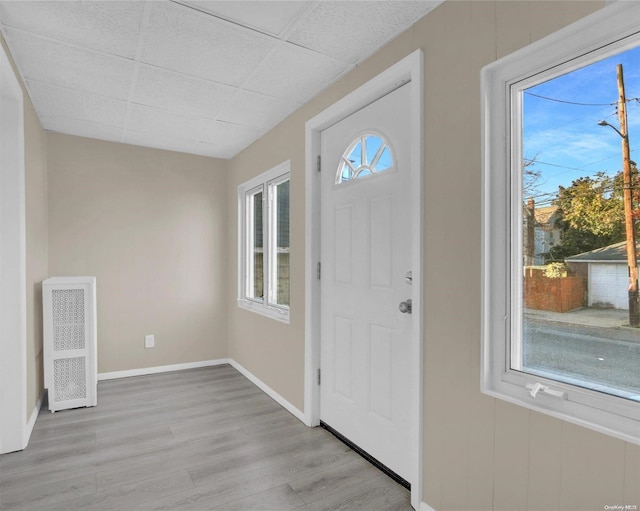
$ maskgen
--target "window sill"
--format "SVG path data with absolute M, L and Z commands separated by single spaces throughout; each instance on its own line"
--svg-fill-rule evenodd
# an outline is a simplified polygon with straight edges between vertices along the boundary
M 237 303 L 239 308 L 251 311 L 278 321 L 288 324 L 290 323 L 290 310 L 288 309 L 266 305 L 246 299 L 238 298 Z
M 597 400 L 586 391 L 580 391 L 557 382 L 531 377 L 523 377 L 520 382 L 508 381 L 506 377 L 501 381 L 496 382 L 484 381 L 481 388 L 482 393 L 543 414 L 597 431 L 633 444 L 640 445 L 640 438 L 638 434 L 638 424 L 637 409 L 633 410 L 634 404 L 627 402 L 623 399 L 609 396 Z M 543 392 L 539 392 L 536 397 L 532 397 L 530 388 L 526 387 L 525 383 L 540 381 L 551 388 L 560 390 L 567 394 L 560 397 L 548 395 Z M 625 414 L 637 415 L 635 417 L 625 416 Z M 619 404 L 619 410 L 615 409 L 615 404 Z M 603 402 L 609 410 L 602 406 Z M 587 402 L 581 402 L 583 398 Z

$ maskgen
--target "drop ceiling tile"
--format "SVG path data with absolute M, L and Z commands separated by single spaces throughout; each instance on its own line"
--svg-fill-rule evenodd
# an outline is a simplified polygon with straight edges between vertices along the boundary
M 0 18 L 4 25 L 20 29 L 43 36 L 67 42 L 86 48 L 131 58 L 135 55 L 144 5 L 143 1 L 95 1 L 91 2 L 69 1 L 62 2 L 40 1 L 25 1 L 21 2 L 0 2 Z
M 278 36 L 296 20 L 309 6 L 309 1 L 280 1 L 248 0 L 239 2 L 235 0 L 231 1 L 209 0 L 211 1 L 193 1 L 183 2 L 235 23 L 267 33 Z
M 266 131 L 253 129 L 231 123 L 219 122 L 214 122 L 206 132 L 200 142 L 222 146 L 238 147 L 238 151 L 248 145 L 264 133 Z
M 275 43 L 275 39 L 234 25 L 180 4 L 165 2 L 153 2 L 148 31 L 146 35 L 141 60 L 146 63 L 229 85 L 240 85 Z
M 350 63 L 355 63 L 370 55 L 386 42 L 407 28 L 441 2 L 423 1 L 362 1 L 336 2 L 332 1 L 318 2 L 311 12 L 295 28 L 288 41 Z
M 174 113 L 140 105 L 130 105 L 130 109 L 126 129 L 132 131 L 149 133 L 161 137 L 181 139 L 195 141 L 201 140 L 203 136 L 211 124 L 211 120 L 185 116 Z
M 193 8 L 180 4 L 186 1 L 117 1 L 13 2 L 0 0 L 0 25 L 45 129 L 115 141 L 127 136 L 130 143 L 218 157 L 232 157 L 299 106 L 309 100 L 346 71 L 441 2 L 437 0 L 409 1 L 277 1 L 193 1 Z M 279 40 L 291 34 L 292 44 Z
M 133 62 L 118 57 L 108 56 L 58 43 L 12 29 L 6 29 L 7 41 L 22 74 L 25 79 L 79 90 L 117 99 L 126 99 L 134 66 Z
M 350 68 L 350 65 L 312 51 L 289 44 L 281 43 L 277 50 L 264 59 L 256 71 L 244 85 L 244 88 L 264 94 L 299 103 L 304 103 L 330 84 L 340 75 Z
M 40 120 L 44 129 L 50 131 L 66 134 L 115 142 L 120 142 L 120 138 L 122 133 L 122 128 L 103 125 L 97 123 L 80 120 L 56 117 L 54 118 L 41 117 Z
M 129 130 L 125 130 L 123 139 L 123 143 L 140 146 L 167 150 L 186 153 L 192 153 L 194 142 L 190 140 L 186 140 L 170 136 L 154 134 L 149 132 L 144 132 Z
M 268 129 L 274 126 L 279 122 L 298 108 L 300 104 L 280 99 L 251 91 L 242 90 L 238 90 L 231 101 L 225 104 L 219 114 L 218 119 L 223 121 L 246 126 L 251 126 Z
M 231 98 L 235 90 L 234 88 L 205 80 L 145 65 L 141 65 L 132 96 L 132 102 L 172 111 L 180 114 L 215 119 L 219 111 Z
M 66 118 L 92 122 L 104 125 L 122 127 L 125 119 L 126 109 L 126 102 L 65 88 L 44 84 L 39 82 L 27 81 L 27 88 L 39 116 L 49 118 Z

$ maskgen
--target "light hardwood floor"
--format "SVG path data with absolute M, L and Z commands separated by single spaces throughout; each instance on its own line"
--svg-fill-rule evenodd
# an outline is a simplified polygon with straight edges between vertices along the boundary
M 0 510 L 123 510 L 234 510 L 313 511 L 356 510 L 405 511 L 411 510 L 409 492 L 393 481 L 322 429 L 306 427 L 229 365 L 100 382 L 97 407 L 63 411 L 52 414 L 43 407 L 26 451 L 0 456 Z

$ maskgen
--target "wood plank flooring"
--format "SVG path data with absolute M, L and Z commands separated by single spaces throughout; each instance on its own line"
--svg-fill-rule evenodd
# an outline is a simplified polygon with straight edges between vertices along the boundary
M 215 367 L 99 382 L 97 407 L 63 411 L 52 414 L 43 407 L 36 424 L 29 445 L 25 451 L 0 456 L 0 509 L 29 511 L 122 510 L 210 510 L 335 511 L 340 510 L 411 511 L 409 492 L 369 464 L 323 429 L 306 427 L 229 365 Z

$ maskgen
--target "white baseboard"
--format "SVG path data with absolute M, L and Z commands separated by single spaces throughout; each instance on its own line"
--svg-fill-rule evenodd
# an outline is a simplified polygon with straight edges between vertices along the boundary
M 135 369 L 111 372 L 101 373 L 98 374 L 98 381 L 108 380 L 161 373 L 197 368 L 213 366 L 225 364 L 232 364 L 231 359 L 225 359 L 219 359 L 186 363 Z
M 435 509 L 426 503 L 421 501 L 419 511 L 436 511 Z
M 306 424 L 304 413 L 297 408 L 279 394 L 241 365 L 234 360 L 232 358 L 229 363 L 255 385 L 302 422 Z
M 108 380 L 153 374 L 220 365 L 229 364 L 237 370 L 260 389 L 303 423 L 305 423 L 304 413 L 302 412 L 270 387 L 233 359 L 226 358 L 212 360 L 144 368 L 103 373 L 98 373 L 98 381 Z M 41 408 L 46 391 L 43 391 L 26 425 L 23 438 L 24 448 L 27 446 Z M 434 511 L 431 507 L 424 511 Z
M 98 373 L 98 381 L 99 381 L 154 374 L 174 371 L 227 364 L 231 365 L 265 393 L 302 422 L 306 424 L 304 413 L 297 408 L 240 364 L 234 360 L 229 358 L 197 362 L 169 365 L 103 373 Z
M 25 447 L 25 449 L 28 444 L 41 408 L 42 406 L 45 394 L 45 390 L 43 390 L 31 414 L 26 426 L 24 433 L 24 438 L 23 442 Z

